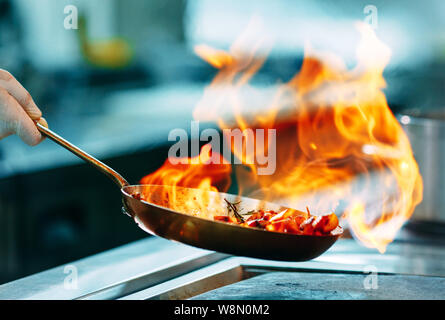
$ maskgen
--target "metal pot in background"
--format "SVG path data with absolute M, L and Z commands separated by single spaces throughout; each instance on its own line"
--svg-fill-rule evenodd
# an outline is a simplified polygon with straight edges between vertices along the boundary
M 417 207 L 410 220 L 414 223 L 423 222 L 440 222 L 445 223 L 445 112 L 441 114 L 422 116 L 414 116 L 409 114 L 400 115 L 398 118 L 411 143 L 415 159 L 417 160 L 424 185 L 423 200 Z

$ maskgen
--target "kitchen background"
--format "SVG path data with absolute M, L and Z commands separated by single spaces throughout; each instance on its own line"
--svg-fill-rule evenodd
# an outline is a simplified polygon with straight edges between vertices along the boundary
M 145 175 L 155 170 L 165 161 L 170 143 L 166 139 L 171 128 L 189 128 L 193 108 L 216 71 L 193 53 L 194 45 L 203 43 L 226 49 L 246 26 L 252 16 L 258 16 L 274 40 L 274 46 L 267 62 L 255 78 L 256 82 L 265 84 L 288 80 L 301 65 L 304 42 L 309 39 L 312 45 L 341 53 L 351 65 L 357 36 L 350 24 L 355 20 L 368 21 L 372 10 L 377 9 L 374 21 L 377 34 L 392 50 L 391 61 L 384 74 L 389 86 L 385 91 L 393 113 L 440 114 L 445 101 L 445 2 L 439 0 L 417 1 L 329 1 L 259 0 L 253 1 L 181 0 L 38 0 L 0 0 L 0 67 L 9 71 L 30 91 L 52 129 L 123 174 L 129 181 L 136 182 Z M 126 216 L 121 214 L 119 190 L 104 177 L 52 142 L 46 141 L 34 148 L 26 146 L 16 136 L 0 141 L 0 284 L 148 236 Z M 64 22 L 71 12 L 69 4 L 78 8 L 78 29 L 66 29 Z M 435 170 L 443 174 L 440 164 Z

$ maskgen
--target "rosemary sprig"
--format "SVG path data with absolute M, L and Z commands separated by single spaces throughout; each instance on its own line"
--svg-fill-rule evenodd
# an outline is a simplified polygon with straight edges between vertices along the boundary
M 249 215 L 249 216 L 255 213 L 256 212 L 258 211 L 252 210 L 251 210 L 245 213 L 241 213 L 242 216 L 246 216 Z
M 239 222 L 243 223 L 244 222 L 244 218 L 240 215 L 237 208 L 236 209 L 236 205 L 240 203 L 241 202 L 236 203 L 232 203 L 228 201 L 228 200 L 224 198 L 228 206 L 229 207 L 227 207 L 230 214 L 230 210 L 232 210 L 235 217 L 238 221 Z

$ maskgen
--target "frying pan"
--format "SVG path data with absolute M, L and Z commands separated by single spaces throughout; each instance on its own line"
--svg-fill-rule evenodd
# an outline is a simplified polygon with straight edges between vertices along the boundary
M 235 255 L 274 260 L 293 261 L 306 261 L 317 257 L 330 248 L 338 238 L 340 234 L 320 236 L 299 235 L 269 231 L 216 221 L 179 212 L 166 207 L 135 198 L 135 194 L 143 192 L 148 188 L 172 188 L 167 186 L 131 185 L 117 172 L 64 139 L 47 128 L 37 123 L 38 130 L 44 135 L 92 165 L 105 174 L 120 187 L 123 201 L 123 211 L 132 218 L 144 231 L 157 236 L 201 248 Z M 210 199 L 226 199 L 232 202 L 241 201 L 244 209 L 252 209 L 262 207 L 273 210 L 285 209 L 279 205 L 254 199 L 222 193 L 180 187 L 180 191 L 187 195 L 192 196 L 198 193 Z

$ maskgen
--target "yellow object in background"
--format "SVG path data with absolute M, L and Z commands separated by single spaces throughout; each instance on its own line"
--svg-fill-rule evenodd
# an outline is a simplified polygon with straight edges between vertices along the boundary
M 78 33 L 81 50 L 83 56 L 87 62 L 97 67 L 114 69 L 126 67 L 131 61 L 133 57 L 133 50 L 127 41 L 119 36 L 104 40 L 92 40 L 88 39 L 87 24 L 84 16 L 79 16 L 79 26 Z

